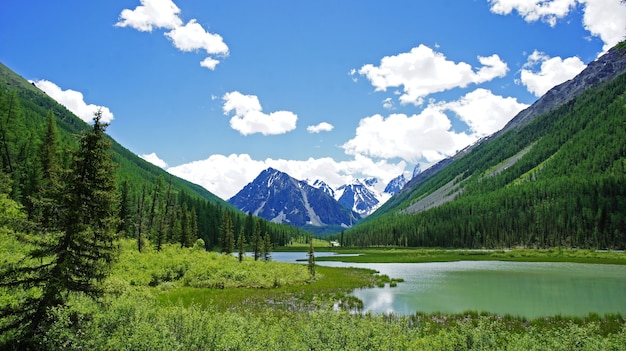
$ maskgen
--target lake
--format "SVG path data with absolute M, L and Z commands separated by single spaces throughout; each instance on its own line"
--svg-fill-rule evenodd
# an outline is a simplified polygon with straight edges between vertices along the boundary
M 377 263 L 367 264 L 332 262 L 316 262 L 321 265 L 340 267 L 352 266 L 374 269 L 393 278 L 402 278 L 406 281 L 394 287 L 363 289 L 356 290 L 353 294 L 364 302 L 364 310 L 379 313 L 411 314 L 417 311 L 428 312 L 461 313 L 467 310 L 485 311 L 498 314 L 508 314 L 532 318 L 551 315 L 584 316 L 591 312 L 600 314 L 619 313 L 626 315 L 626 266 L 593 264 L 481 261 L 463 261 L 459 262 L 414 263 Z M 294 262 L 298 259 L 306 259 L 306 253 L 273 253 L 273 259 L 279 261 Z M 318 252 L 317 256 L 334 254 Z

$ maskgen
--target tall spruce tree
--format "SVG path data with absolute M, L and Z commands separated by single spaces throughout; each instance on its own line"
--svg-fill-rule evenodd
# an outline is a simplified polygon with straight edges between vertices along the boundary
M 238 258 L 239 262 L 242 262 L 245 255 L 245 249 L 246 241 L 244 233 L 244 229 L 242 228 L 239 233 L 238 240 L 237 238 Z
M 266 263 L 267 262 L 271 260 L 272 245 L 271 241 L 270 234 L 266 232 L 263 238 L 263 246 L 262 244 L 263 250 L 262 248 L 263 254 L 263 259 Z
M 223 216 L 222 223 L 220 227 L 220 233 L 222 248 L 222 252 L 225 254 L 230 254 L 233 252 L 235 243 L 234 236 L 234 231 L 232 217 L 230 211 L 224 211 Z
M 254 259 L 256 262 L 260 257 L 260 255 L 262 247 L 261 225 L 260 220 L 256 220 L 253 240 L 252 245 L 253 245 Z
M 315 279 L 315 259 L 314 252 L 313 239 L 312 234 L 309 238 L 309 243 L 308 258 L 308 262 L 307 266 L 310 273 L 312 279 Z
M 108 274 L 116 255 L 115 185 L 114 168 L 109 151 L 110 143 L 105 134 L 106 124 L 101 123 L 101 111 L 95 114 L 93 127 L 81 136 L 78 142 L 78 149 L 72 153 L 72 164 L 64 178 L 64 190 L 58 198 L 61 207 L 59 225 L 56 231 L 36 237 L 32 244 L 36 247 L 28 253 L 28 259 L 15 264 L 3 266 L 0 272 L 0 287 L 22 290 L 26 293 L 16 296 L 25 296 L 17 303 L 0 306 L 0 319 L 8 317 L 0 328 L 0 332 L 12 330 L 16 338 L 15 343 L 22 345 L 18 348 L 29 348 L 29 343 L 36 334 L 41 326 L 46 324 L 49 310 L 54 307 L 65 304 L 70 294 L 83 294 L 95 298 L 102 296 L 103 292 L 101 282 Z

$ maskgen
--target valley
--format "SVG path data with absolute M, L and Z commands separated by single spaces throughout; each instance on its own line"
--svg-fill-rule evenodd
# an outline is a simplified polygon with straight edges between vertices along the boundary
M 576 77 L 552 89 L 502 129 L 406 180 L 403 174 L 391 184 L 376 184 L 376 178 L 359 179 L 334 189 L 316 180 L 298 180 L 275 168 L 266 169 L 228 201 L 143 160 L 107 135 L 100 109 L 90 125 L 5 66 L 0 66 L 0 269 L 0 348 L 10 350 L 149 350 L 204 349 L 350 350 L 411 349 L 447 350 L 536 349 L 623 350 L 626 343 L 626 320 L 623 316 L 626 234 L 626 49 L 624 41 L 593 62 Z M 304 264 L 279 262 L 282 251 L 302 251 Z M 390 190 L 388 196 L 370 191 L 373 186 Z M 346 256 L 315 256 L 326 251 L 341 252 Z M 340 245 L 331 249 L 329 239 Z

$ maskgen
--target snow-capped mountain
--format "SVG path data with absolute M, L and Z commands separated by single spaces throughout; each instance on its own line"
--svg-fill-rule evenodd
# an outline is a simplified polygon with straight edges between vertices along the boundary
M 277 223 L 286 223 L 300 227 L 307 225 L 319 226 L 334 225 L 340 225 L 346 227 L 352 226 L 359 218 L 358 214 L 343 206 L 325 191 L 322 183 L 319 188 L 314 187 L 303 181 L 297 180 L 285 173 L 272 168 L 268 168 L 260 173 L 257 177 L 234 196 L 227 201 L 244 212 L 250 212 L 255 215 Z
M 314 182 L 310 183 L 310 185 L 323 191 L 329 195 L 334 198 L 335 194 L 335 192 L 328 184 L 321 180 L 315 180 Z
M 376 190 L 375 186 L 379 181 L 375 178 L 369 178 L 361 180 L 356 179 L 349 184 L 343 185 L 336 189 L 335 194 L 335 199 L 344 206 L 351 209 L 355 212 L 359 213 L 361 217 L 365 217 L 371 213 L 381 205 L 388 199 L 389 195 L 383 194 Z
M 391 194 L 389 195 L 394 195 L 400 191 L 409 180 L 403 175 L 405 174 L 402 174 L 397 177 L 391 180 L 387 185 L 384 190 L 384 193 Z

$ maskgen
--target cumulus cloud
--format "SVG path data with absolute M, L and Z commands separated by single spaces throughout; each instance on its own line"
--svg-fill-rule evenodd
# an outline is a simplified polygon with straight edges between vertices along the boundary
M 463 121 L 468 124 L 473 135 L 479 138 L 490 135 L 504 127 L 515 115 L 528 106 L 527 104 L 519 103 L 516 98 L 495 95 L 489 90 L 479 88 L 463 96 L 459 100 L 439 105 L 440 108 L 452 111 Z
M 401 158 L 410 162 L 416 162 L 423 157 L 430 162 L 439 160 L 461 149 L 475 140 L 472 136 L 462 133 L 457 133 L 451 130 L 451 122 L 441 109 L 434 107 L 428 107 L 419 114 L 410 116 L 403 114 L 392 114 L 387 117 L 378 114 L 361 119 L 354 137 L 341 146 L 347 154 L 357 155 L 357 154 L 386 159 Z
M 287 173 L 293 177 L 302 180 L 309 179 L 313 180 L 319 179 L 334 187 L 347 183 L 355 177 L 376 177 L 384 184 L 404 172 L 407 164 L 403 161 L 392 163 L 385 161 L 376 161 L 360 155 L 349 161 L 336 161 L 331 158 L 325 158 L 301 160 L 268 159 L 262 160 L 254 160 L 247 154 L 239 154 L 223 155 L 217 154 L 205 159 L 169 168 L 168 172 L 202 186 L 223 199 L 229 199 L 250 182 L 263 170 L 271 167 Z
M 583 70 L 587 66 L 577 57 L 572 57 L 564 59 L 557 57 L 552 58 L 544 53 L 535 50 L 528 58 L 528 60 L 521 72 L 520 82 L 527 87 L 528 91 L 537 96 L 541 96 L 553 87 L 574 77 Z M 539 71 L 535 70 L 539 65 Z
M 604 43 L 603 50 L 606 51 L 626 37 L 626 7 L 621 0 L 489 0 L 491 7 L 491 11 L 496 14 L 507 15 L 515 11 L 527 22 L 532 22 L 540 20 L 545 22 L 554 27 L 559 19 L 563 18 L 579 4 L 583 6 L 583 26 L 587 30 L 594 36 L 599 37 Z
M 165 33 L 165 36 L 172 40 L 175 47 L 182 51 L 195 51 L 203 48 L 208 54 L 228 54 L 229 49 L 220 35 L 207 32 L 201 25 L 197 23 L 195 19 L 191 19 L 186 25 L 176 27 L 169 32 Z
M 317 125 L 311 125 L 307 127 L 307 131 L 310 133 L 314 133 L 327 132 L 331 131 L 335 128 L 334 127 L 333 125 L 326 122 L 322 122 Z
M 151 31 L 155 28 L 162 28 L 173 29 L 183 24 L 179 17 L 180 9 L 170 0 L 141 0 L 141 5 L 136 7 L 134 10 L 124 9 L 120 14 L 119 21 L 114 25 L 120 27 L 131 27 L 140 31 Z
M 114 25 L 120 27 L 131 27 L 140 31 L 151 31 L 155 28 L 161 28 L 170 29 L 170 31 L 163 34 L 171 40 L 174 46 L 181 51 L 185 52 L 203 50 L 211 55 L 228 56 L 229 50 L 222 37 L 218 34 L 208 32 L 198 23 L 196 19 L 191 19 L 185 26 L 179 16 L 181 11 L 171 0 L 141 0 L 142 5 L 138 6 L 133 10 L 125 9 L 120 14 L 120 20 Z M 199 66 L 214 70 L 220 61 L 215 58 L 210 56 L 200 62 Z
M 219 60 L 214 59 L 210 57 L 206 57 L 203 61 L 200 62 L 200 66 L 207 68 L 213 71 L 220 62 Z
M 416 105 L 421 105 L 427 95 L 459 87 L 465 87 L 470 84 L 477 84 L 489 81 L 495 78 L 505 76 L 509 67 L 502 61 L 498 55 L 494 55 L 487 57 L 477 57 L 482 66 L 476 72 L 469 63 L 461 62 L 457 63 L 449 60 L 441 53 L 435 51 L 424 45 L 420 45 L 408 52 L 382 58 L 379 65 L 367 64 L 358 69 L 359 74 L 365 76 L 375 88 L 376 91 L 385 91 L 390 87 L 402 87 L 402 92 L 399 99 L 403 104 L 412 103 Z
M 626 6 L 619 0 L 578 0 L 585 5 L 583 20 L 583 25 L 592 35 L 597 36 L 604 42 L 603 50 L 606 51 L 618 43 L 626 38 Z
M 576 0 L 488 0 L 491 6 L 490 10 L 494 13 L 503 15 L 507 15 L 511 13 L 515 10 L 527 22 L 533 22 L 541 20 L 554 27 L 558 19 L 565 17 L 576 5 Z
M 142 159 L 143 159 L 161 168 L 163 168 L 167 167 L 167 163 L 163 160 L 158 157 L 157 154 L 153 152 L 154 153 L 139 155 Z
M 88 104 L 84 101 L 84 97 L 82 93 L 71 89 L 64 90 L 52 82 L 45 80 L 31 81 L 33 83 L 40 89 L 59 103 L 63 105 L 82 120 L 89 123 L 93 121 L 94 114 L 99 110 L 100 110 L 102 114 L 101 121 L 105 123 L 110 123 L 115 117 L 108 107 L 92 104 Z
M 253 95 L 244 95 L 237 91 L 233 91 L 225 94 L 223 97 L 224 102 L 223 109 L 225 115 L 229 115 L 232 111 L 235 115 L 231 118 L 230 123 L 231 128 L 238 131 L 243 135 L 258 133 L 265 135 L 270 135 L 283 134 L 296 128 L 297 115 L 289 111 L 278 111 L 267 114 L 263 113 L 261 105 L 257 96 Z
M 460 150 L 482 137 L 489 135 L 499 130 L 520 111 L 529 105 L 518 102 L 515 98 L 494 95 L 491 91 L 484 89 L 477 89 L 452 102 L 431 103 L 421 113 L 409 116 L 404 114 L 392 114 L 387 117 L 378 114 L 361 119 L 356 131 L 356 135 L 341 146 L 347 154 L 368 156 L 386 159 L 401 158 L 412 163 L 424 158 L 429 163 L 435 162 Z M 468 131 L 461 132 L 453 130 L 451 121 L 446 112 L 453 112 L 470 127 Z

